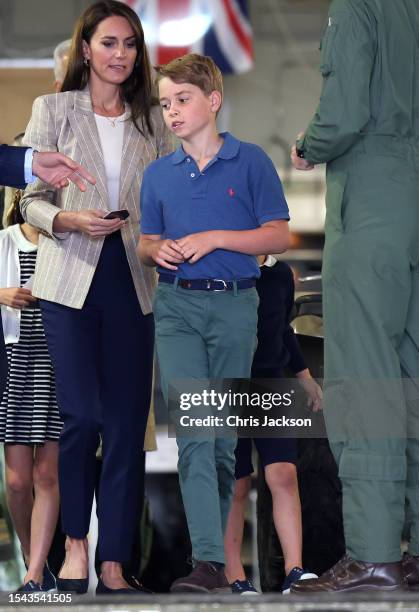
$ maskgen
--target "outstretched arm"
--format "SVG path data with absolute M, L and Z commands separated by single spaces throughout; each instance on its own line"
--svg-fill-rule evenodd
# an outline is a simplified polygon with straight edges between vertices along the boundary
M 25 184 L 25 156 L 27 148 L 22 147 L 10 146 L 3 144 L 0 147 L 0 184 L 3 185 L 16 188 L 24 188 Z
M 68 186 L 70 181 L 74 183 L 81 191 L 86 191 L 85 180 L 94 185 L 97 180 L 82 166 L 63 154 L 58 152 L 39 152 L 35 151 L 33 155 L 32 170 L 33 174 L 39 178 L 44 182 L 49 184 L 56 188 L 63 188 Z

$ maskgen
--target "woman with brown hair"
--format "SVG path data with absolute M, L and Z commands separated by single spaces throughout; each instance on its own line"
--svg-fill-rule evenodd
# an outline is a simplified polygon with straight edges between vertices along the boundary
M 95 480 L 95 452 L 102 437 L 103 462 L 98 503 L 100 576 L 97 593 L 134 593 L 122 576 L 121 562 L 130 558 L 137 503 L 137 479 L 150 400 L 154 333 L 151 306 L 155 282 L 154 273 L 141 265 L 135 250 L 139 234 L 139 191 L 144 169 L 151 161 L 171 150 L 171 142 L 165 130 L 159 107 L 153 106 L 150 67 L 141 24 L 135 12 L 121 2 L 106 0 L 91 5 L 81 16 L 74 31 L 67 74 L 60 93 L 36 99 L 24 142 L 38 150 L 58 150 L 83 163 L 98 180 L 95 186 L 80 194 L 71 186 L 64 192 L 59 192 L 38 181 L 25 192 L 21 206 L 24 217 L 41 231 L 33 294 L 39 298 L 49 348 L 55 371 L 59 406 L 64 425 L 60 441 L 59 471 L 63 529 L 67 536 L 65 561 L 57 580 L 59 590 L 86 592 L 88 584 L 87 540 Z

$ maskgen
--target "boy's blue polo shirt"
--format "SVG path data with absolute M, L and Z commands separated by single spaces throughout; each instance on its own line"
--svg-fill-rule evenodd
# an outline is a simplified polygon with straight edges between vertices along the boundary
M 174 152 L 151 163 L 145 170 L 141 190 L 141 233 L 146 234 L 156 234 L 175 240 L 193 233 L 211 230 L 245 230 L 254 229 L 271 220 L 289 220 L 289 213 L 281 183 L 273 163 L 259 146 L 239 141 L 228 133 L 223 133 L 224 142 L 216 156 L 200 171 L 194 159 L 186 154 L 181 146 Z M 260 276 L 260 270 L 255 256 L 221 249 L 217 249 L 193 264 L 185 263 L 179 265 L 176 272 L 159 267 L 158 271 L 172 274 L 187 279 L 201 279 L 216 278 L 228 281 L 243 278 L 256 278 Z

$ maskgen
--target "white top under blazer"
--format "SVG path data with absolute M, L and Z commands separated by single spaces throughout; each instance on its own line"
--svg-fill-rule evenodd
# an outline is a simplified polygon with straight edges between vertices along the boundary
M 32 292 L 36 297 L 80 309 L 83 305 L 90 287 L 104 241 L 103 237 L 94 239 L 82 232 L 53 233 L 53 220 L 61 210 L 76 211 L 92 209 L 103 210 L 104 215 L 111 210 L 111 204 L 104 155 L 93 111 L 89 89 L 79 90 L 41 96 L 36 99 L 33 106 L 32 115 L 24 136 L 24 144 L 40 151 L 60 151 L 85 167 L 97 179 L 94 186 L 88 184 L 85 192 L 81 192 L 72 183 L 66 189 L 56 190 L 38 179 L 26 188 L 21 201 L 22 214 L 28 222 L 41 230 L 34 282 Z M 155 268 L 144 266 L 140 261 L 136 251 L 139 235 L 140 208 L 139 203 L 141 181 L 145 167 L 152 161 L 171 152 L 173 148 L 172 139 L 164 124 L 160 107 L 154 106 L 151 111 L 151 119 L 155 134 L 141 135 L 131 120 L 124 122 L 119 188 L 118 208 L 128 209 L 130 215 L 121 231 L 122 238 L 136 291 L 143 314 L 151 313 L 156 280 Z

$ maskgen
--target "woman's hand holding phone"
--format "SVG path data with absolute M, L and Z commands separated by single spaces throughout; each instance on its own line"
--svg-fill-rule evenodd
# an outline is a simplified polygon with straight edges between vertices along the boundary
M 102 237 L 120 230 L 124 225 L 124 221 L 119 218 L 104 218 L 104 214 L 103 210 L 83 210 L 78 212 L 62 211 L 54 218 L 53 231 L 57 232 L 80 231 L 94 238 Z
M 108 213 L 102 218 L 107 219 L 116 219 L 125 220 L 127 219 L 129 215 L 129 211 L 125 209 L 121 209 L 119 210 L 115 210 Z

